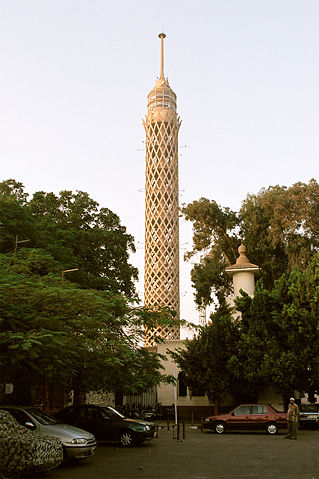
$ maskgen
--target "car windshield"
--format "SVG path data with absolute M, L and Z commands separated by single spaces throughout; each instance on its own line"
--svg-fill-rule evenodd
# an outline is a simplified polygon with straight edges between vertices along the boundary
M 115 417 L 120 417 L 122 419 L 126 418 L 125 417 L 125 416 L 113 408 L 111 407 L 106 407 L 108 408 L 104 408 L 105 412 L 110 416 Z
M 40 424 L 45 425 L 49 425 L 58 424 L 60 423 L 56 418 L 45 412 L 39 409 L 33 408 L 29 408 L 27 409 L 26 409 L 28 413 L 32 415 Z

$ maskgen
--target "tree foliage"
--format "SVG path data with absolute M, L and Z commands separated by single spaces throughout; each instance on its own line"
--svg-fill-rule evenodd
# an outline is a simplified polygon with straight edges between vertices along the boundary
M 239 221 L 237 215 L 228 208 L 222 208 L 215 202 L 201 197 L 200 201 L 195 201 L 187 206 L 183 206 L 182 211 L 186 219 L 193 223 L 193 250 L 185 254 L 187 260 L 197 253 L 201 253 L 201 261 L 194 266 L 191 274 L 192 282 L 195 288 L 195 300 L 200 307 L 204 307 L 211 302 L 212 292 L 222 304 L 224 297 L 231 291 L 231 283 L 225 272 L 226 267 L 236 261 L 237 248 L 239 243 L 236 233 Z
M 184 348 L 180 348 L 175 352 L 170 353 L 185 375 L 187 384 L 191 389 L 205 391 L 211 403 L 223 401 L 230 392 L 237 390 L 234 383 L 235 377 L 232 370 L 229 366 L 230 361 L 239 339 L 239 327 L 237 321 L 233 320 L 231 313 L 226 309 L 222 308 L 212 315 L 212 320 L 210 324 L 201 328 L 194 338 L 185 340 L 184 344 Z
M 23 190 L 23 185 L 11 179 L 0 184 L 0 383 L 13 382 L 19 378 L 31 387 L 43 381 L 63 384 L 86 391 L 91 390 L 116 390 L 124 392 L 139 392 L 170 378 L 162 374 L 161 358 L 155 353 L 141 348 L 144 326 L 151 328 L 156 324 L 173 324 L 172 312 L 167 310 L 150 311 L 138 305 L 134 287 L 137 271 L 129 262 L 129 253 L 134 250 L 133 238 L 128 234 L 116 214 L 106 208 L 102 208 L 85 193 L 65 191 L 58 196 L 51 193 L 37 192 L 30 201 Z M 69 269 L 78 269 L 69 274 L 65 271 Z
M 139 308 L 130 306 L 124 296 L 112 292 L 82 289 L 52 272 L 43 275 L 43 264 L 54 266 L 54 260 L 47 253 L 31 249 L 21 249 L 15 263 L 6 255 L 0 254 L 0 359 L 2 379 L 8 381 L 25 374 L 32 386 L 42 379 L 67 384 L 77 381 L 83 390 L 109 390 L 140 391 L 161 380 L 160 361 L 157 356 L 140 348 L 144 322 L 148 320 L 151 325 L 156 321 L 160 321 L 159 312 L 154 318 Z
M 236 250 L 242 241 L 246 245 L 249 259 L 261 268 L 262 279 L 265 287 L 272 288 L 275 281 L 284 273 L 288 274 L 296 267 L 300 270 L 304 269 L 315 252 L 319 250 L 319 220 L 318 216 L 319 202 L 319 185 L 315 180 L 311 180 L 308 184 L 298 183 L 290 187 L 280 186 L 269 187 L 254 195 L 248 195 L 242 204 L 240 211 L 237 213 L 217 205 L 215 201 L 202 198 L 182 208 L 185 218 L 193 223 L 193 250 L 187 254 L 187 258 L 197 253 L 201 255 L 199 263 L 194 266 L 192 273 L 192 279 L 195 290 L 195 300 L 200 307 L 211 303 L 214 297 L 221 303 L 230 290 L 231 286 L 229 279 L 224 272 L 225 268 L 235 262 L 238 255 Z
M 273 289 L 269 290 L 262 288 L 261 284 L 257 285 L 254 299 L 245 294 L 237 300 L 237 309 L 242 313 L 242 332 L 237 351 L 237 355 L 233 360 L 233 365 L 238 377 L 252 378 L 264 384 L 269 385 L 289 396 L 296 390 L 303 391 L 309 391 L 318 386 L 318 379 L 317 363 L 319 355 L 318 335 L 319 331 L 319 255 L 317 254 L 309 263 L 305 270 L 301 271 L 296 268 L 288 275 L 284 274 L 276 281 Z
M 99 208 L 98 203 L 91 199 L 87 193 L 81 192 L 62 191 L 58 196 L 53 193 L 36 192 L 28 202 L 22 191 L 22 184 L 9 180 L 0 184 L 0 210 L 2 227 L 0 229 L 0 252 L 7 253 L 13 252 L 17 237 L 19 241 L 29 240 L 23 245 L 32 248 L 40 248 L 51 254 L 61 265 L 61 269 L 79 269 L 72 276 L 72 280 L 76 282 L 82 287 L 123 293 L 132 298 L 135 294 L 134 282 L 137 278 L 137 269 L 129 263 L 130 252 L 135 252 L 133 237 L 126 232 L 126 228 L 121 225 L 119 217 L 113 212 L 106 208 Z
M 230 311 L 221 308 L 211 316 L 211 323 L 200 330 L 194 338 L 185 342 L 185 348 L 172 355 L 186 376 L 189 387 L 199 387 L 205 390 L 208 397 L 212 402 L 220 401 L 228 394 L 232 396 L 236 402 L 256 401 L 258 393 L 268 387 L 280 392 L 286 398 L 292 395 L 296 390 L 309 392 L 319 387 L 318 365 L 319 349 L 319 253 L 312 258 L 305 270 L 301 271 L 296 268 L 288 274 L 284 274 L 277 280 L 271 290 L 265 289 L 259 281 L 253 299 L 242 290 L 242 296 L 236 299 L 236 306 L 241 316 L 234 319 Z
M 262 190 L 256 195 L 249 195 L 243 203 L 240 211 L 241 227 L 241 235 L 245 243 L 248 252 L 253 261 L 261 267 L 264 285 L 268 288 L 272 287 L 275 281 L 284 273 L 288 273 L 296 267 L 300 270 L 304 270 L 316 251 L 319 251 L 319 220 L 318 216 L 319 204 L 319 185 L 314 179 L 307 184 L 297 183 L 290 187 L 277 186 Z

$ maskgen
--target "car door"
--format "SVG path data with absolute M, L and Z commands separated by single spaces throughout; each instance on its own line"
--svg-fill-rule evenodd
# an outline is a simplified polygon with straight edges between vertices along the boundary
M 252 405 L 251 408 L 251 428 L 256 430 L 265 429 L 267 422 L 269 422 L 269 418 L 270 418 L 269 412 L 266 406 L 264 405 L 256 404 L 258 405 Z
M 249 405 L 242 405 L 237 408 L 233 410 L 228 421 L 227 422 L 229 428 L 235 430 L 246 429 L 250 429 L 251 423 L 250 424 L 251 414 L 251 406 Z
M 87 415 L 88 427 L 90 427 L 90 431 L 94 434 L 97 440 L 113 440 L 113 432 L 112 421 L 110 417 L 106 412 L 105 408 L 96 407 L 92 407 L 88 407 L 86 411 Z

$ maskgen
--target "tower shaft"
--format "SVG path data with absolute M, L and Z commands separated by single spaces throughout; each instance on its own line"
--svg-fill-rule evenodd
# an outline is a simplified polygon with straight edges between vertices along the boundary
M 155 83 L 155 87 L 148 95 L 148 109 L 144 124 L 146 136 L 146 168 L 145 191 L 145 266 L 144 289 L 144 305 L 150 307 L 163 306 L 175 310 L 179 319 L 180 307 L 179 276 L 179 204 L 178 167 L 178 134 L 181 122 L 176 112 L 176 95 L 171 89 L 168 82 L 164 77 L 163 44 L 164 34 L 160 34 L 161 42 L 161 66 L 160 77 Z M 180 339 L 179 327 L 166 326 L 146 331 L 145 340 L 145 346 L 153 345 L 152 336 L 155 334 L 165 339 Z

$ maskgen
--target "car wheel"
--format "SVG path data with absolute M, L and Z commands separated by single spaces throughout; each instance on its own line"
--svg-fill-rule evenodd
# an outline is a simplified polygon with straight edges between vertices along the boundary
M 125 431 L 120 434 L 120 436 L 119 441 L 121 446 L 125 447 L 129 447 L 133 445 L 134 441 L 134 434 L 129 431 Z
M 267 425 L 266 430 L 268 434 L 273 435 L 277 433 L 278 431 L 278 426 L 274 423 L 270 423 L 268 424 Z
M 215 425 L 214 429 L 216 433 L 221 434 L 225 433 L 226 429 L 226 427 L 225 423 L 221 422 L 217 422 Z

